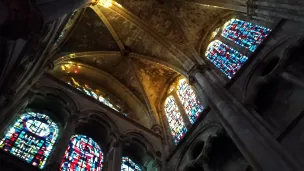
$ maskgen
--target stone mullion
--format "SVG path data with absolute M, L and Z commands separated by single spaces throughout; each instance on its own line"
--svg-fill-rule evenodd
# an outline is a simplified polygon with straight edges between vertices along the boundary
M 232 96 L 230 95 L 224 87 L 211 80 L 212 75 L 206 67 L 198 66 L 191 70 L 190 75 L 194 78 L 204 91 L 217 110 L 218 111 L 219 119 L 221 123 L 238 147 L 244 156 L 255 170 L 267 171 L 272 170 L 280 171 L 301 170 L 300 164 L 298 164 L 270 133 L 262 126 L 259 123 L 245 108 L 245 107 Z
M 123 145 L 121 141 L 116 141 L 118 142 L 114 142 L 112 146 L 113 147 L 109 154 L 108 156 L 107 154 L 107 170 L 110 171 L 121 171 L 121 167 L 123 151 Z
M 71 138 L 75 133 L 75 130 L 76 124 L 78 120 L 78 116 L 77 115 L 73 115 L 68 118 L 65 126 L 63 130 L 61 135 L 62 135 L 57 141 L 57 142 L 54 146 L 55 148 L 51 154 L 51 156 L 49 159 L 48 163 L 49 163 L 46 168 L 46 170 L 59 170 L 61 162 L 69 143 Z
M 247 56 L 247 58 L 250 54 L 252 52 L 248 49 L 247 49 L 244 47 L 235 43 L 235 42 L 228 39 L 220 35 L 221 36 L 219 36 L 216 38 L 230 47 L 237 51 L 243 55 Z
M 173 138 L 172 134 L 168 120 L 167 116 L 164 109 L 164 105 L 162 105 L 163 108 L 162 109 L 163 113 L 162 111 L 163 114 L 161 116 L 163 121 L 163 125 L 165 129 L 166 127 L 165 132 L 165 137 L 167 137 L 167 139 L 166 139 L 168 144 L 169 150 L 168 152 L 172 150 L 173 150 L 174 146 L 175 146 L 173 142 L 174 142 L 174 138 Z
M 178 96 L 176 91 L 172 91 L 174 92 L 172 94 L 176 103 L 180 113 L 182 117 L 184 122 L 187 129 L 188 130 L 190 129 L 192 125 L 189 119 L 188 115 L 187 115 L 182 103 L 181 102 Z

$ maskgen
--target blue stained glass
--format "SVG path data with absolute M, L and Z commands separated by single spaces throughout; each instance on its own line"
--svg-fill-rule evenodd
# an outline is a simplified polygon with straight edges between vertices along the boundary
M 121 171 L 141 171 L 141 169 L 140 169 L 139 165 L 138 165 L 129 158 L 127 157 L 122 157 L 122 160 Z
M 230 79 L 232 78 L 248 59 L 248 57 L 241 54 L 237 51 L 218 40 L 215 40 L 210 43 L 207 50 L 205 54 L 208 59 L 218 68 Z
M 222 36 L 246 48 L 253 52 L 255 51 L 258 46 L 268 35 L 271 31 L 272 30 L 262 26 L 252 24 L 252 23 L 244 21 L 237 19 L 232 19 L 226 23 L 222 33 Z
M 187 129 L 184 123 L 184 122 L 177 105 L 173 97 L 174 96 L 168 96 L 165 102 L 165 108 L 164 106 L 165 111 L 168 121 L 170 128 L 171 133 L 173 137 L 174 141 L 175 144 L 179 144 L 177 143 L 183 138 L 187 131 Z
M 12 154 L 41 169 L 43 169 L 50 154 L 52 150 L 54 144 L 58 136 L 58 131 L 59 131 L 57 126 L 47 115 L 38 113 L 28 112 L 21 115 L 19 119 L 15 122 L 13 126 L 10 127 L 6 133 L 4 138 L 0 142 L 0 148 L 7 152 L 9 152 Z
M 103 167 L 103 160 L 104 156 L 101 149 L 97 143 L 91 138 L 87 136 L 83 135 L 74 135 L 71 139 L 69 143 L 68 147 L 62 160 L 60 171 L 101 171 Z
M 68 82 L 66 83 L 68 84 L 75 87 L 75 88 L 91 97 L 95 98 L 95 99 L 109 107 L 118 112 L 120 112 L 119 107 L 117 106 L 115 106 L 101 95 L 98 95 L 97 90 L 96 92 L 89 87 L 88 85 L 82 86 L 77 82 L 73 79 L 72 78 L 73 82 L 72 83 Z M 123 115 L 127 116 L 126 114 Z
M 180 100 L 186 112 L 191 123 L 193 124 L 199 116 L 204 109 L 197 97 L 195 93 L 189 84 L 187 83 L 186 79 L 181 79 L 177 87 L 177 93 Z

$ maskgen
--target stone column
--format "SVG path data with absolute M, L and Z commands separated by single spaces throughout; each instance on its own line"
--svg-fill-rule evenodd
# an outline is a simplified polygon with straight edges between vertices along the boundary
M 244 156 L 255 170 L 266 171 L 274 170 L 277 171 L 287 171 L 294 170 L 292 171 L 302 170 L 302 166 L 287 152 L 263 126 L 259 125 L 259 123 L 234 97 L 230 95 L 226 89 L 211 79 L 212 75 L 208 70 L 210 70 L 205 66 L 196 66 L 190 71 L 190 75 L 197 81 L 199 86 L 204 90 L 210 101 L 218 112 L 219 118 L 221 123 Z
M 29 91 L 32 87 L 34 83 L 38 81 L 38 80 L 45 72 L 46 71 L 54 67 L 54 66 L 53 62 L 49 61 L 48 61 L 47 65 L 45 65 L 44 71 L 40 72 L 37 73 L 37 77 L 33 76 L 32 77 L 28 82 L 21 87 L 17 87 L 15 88 L 21 90 L 17 92 L 15 91 L 11 91 L 7 94 L 3 96 L 0 96 L 1 100 L 0 101 L 0 122 L 1 124 L 2 120 L 7 120 L 7 118 L 11 116 L 12 112 L 9 111 L 18 109 L 15 107 L 18 106 L 18 102 L 20 103 L 24 103 L 34 96 L 34 93 L 33 93 Z
M 6 106 L 8 107 L 3 109 L 5 110 L 0 110 L 0 111 L 4 113 L 1 113 L 0 122 L 0 133 L 1 137 L 4 135 L 7 128 L 12 122 L 15 118 L 17 114 L 18 115 L 21 114 L 24 109 L 28 104 L 31 99 L 32 99 L 33 95 L 32 93 L 29 93 L 26 95 L 17 102 L 12 106 Z
M 176 91 L 172 91 L 174 92 L 172 94 L 177 105 L 180 113 L 182 117 L 186 127 L 189 130 L 190 129 L 192 125 L 184 108 L 183 105 L 179 99 L 179 98 Z
M 209 107 L 209 101 L 205 94 L 204 90 L 199 86 L 198 82 L 194 79 L 193 80 L 191 76 L 189 79 L 189 83 L 191 86 L 191 87 L 195 93 L 198 99 L 203 106 L 204 108 L 205 109 Z
M 120 140 L 118 141 L 113 143 L 112 147 L 113 147 L 107 156 L 108 159 L 106 160 L 108 161 L 107 170 L 112 171 L 121 171 L 122 154 L 123 149 L 123 145 L 121 141 Z
M 63 130 L 61 131 L 63 132 L 58 134 L 62 136 L 57 140 L 57 142 L 54 146 L 53 152 L 51 153 L 48 163 L 50 163 L 46 166 L 46 170 L 48 171 L 59 170 L 61 162 L 69 143 L 71 138 L 75 133 L 75 128 L 79 117 L 76 115 L 72 115 L 67 119 L 66 124 Z

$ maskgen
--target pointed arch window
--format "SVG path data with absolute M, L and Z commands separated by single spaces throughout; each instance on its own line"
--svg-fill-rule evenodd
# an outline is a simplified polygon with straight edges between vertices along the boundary
M 184 78 L 180 80 L 177 86 L 177 92 L 179 99 L 180 100 L 189 119 L 192 125 L 194 123 L 204 109 L 197 97 L 195 93 L 191 87 L 187 82 L 185 78 Z
M 50 117 L 44 114 L 32 112 L 27 112 L 22 114 L 19 118 L 7 131 L 4 138 L 0 142 L 0 148 L 7 152 L 12 154 L 41 169 L 43 169 L 57 139 L 59 130 L 56 124 L 50 118 Z
M 213 40 L 209 45 L 205 54 L 208 59 L 218 68 L 230 79 L 232 78 L 248 59 L 248 57 L 243 55 L 237 51 L 225 44 L 218 40 Z
M 187 131 L 187 129 L 184 122 L 180 112 L 176 103 L 173 96 L 170 96 L 166 99 L 164 108 L 169 124 L 171 133 L 173 137 L 175 145 L 176 143 L 177 145 L 179 141 L 183 138 Z
M 74 78 L 72 78 L 72 82 L 68 82 L 66 83 L 74 87 L 80 91 L 91 97 L 95 98 L 98 101 L 104 104 L 109 107 L 118 112 L 120 112 L 121 109 L 119 105 L 114 105 L 102 95 L 98 92 L 95 90 L 94 90 L 91 88 L 86 84 L 83 86 L 78 83 Z M 124 113 L 125 116 L 128 116 L 128 114 Z
M 134 162 L 128 157 L 122 157 L 122 160 L 121 171 L 141 171 L 140 167 L 139 166 L 139 165 Z
M 252 24 L 252 23 L 237 19 L 232 19 L 226 23 L 222 32 L 222 36 L 248 49 L 253 52 L 255 51 L 258 46 L 268 35 L 271 31 L 271 29 L 261 26 Z
M 98 144 L 91 138 L 87 136 L 83 135 L 74 135 L 71 139 L 62 161 L 60 170 L 63 171 L 101 171 L 103 167 L 103 162 L 104 156 L 102 151 Z

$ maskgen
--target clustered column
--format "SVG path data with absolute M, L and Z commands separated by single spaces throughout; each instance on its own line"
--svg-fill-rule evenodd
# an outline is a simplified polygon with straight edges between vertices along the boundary
M 122 154 L 123 152 L 123 142 L 121 140 L 117 140 L 119 141 L 113 142 L 112 147 L 112 148 L 107 156 L 108 160 L 108 163 L 107 170 L 116 171 L 121 171 Z
M 0 110 L 1 113 L 0 118 L 0 134 L 3 135 L 8 127 L 8 126 L 13 120 L 16 116 L 20 114 L 28 104 L 33 97 L 33 93 L 29 92 L 19 100 L 16 103 L 15 101 L 13 106 L 11 106 L 9 105 L 1 109 Z M 3 137 L 2 135 L 1 137 Z
M 255 170 L 269 171 L 270 170 L 282 171 L 297 170 L 301 170 L 301 168 L 275 139 L 260 125 L 258 123 L 254 117 L 235 99 L 227 92 L 225 88 L 215 82 L 211 79 L 213 75 L 206 66 L 195 66 L 190 72 L 190 76 L 192 76 L 192 80 L 194 80 L 199 84 L 193 84 L 199 86 L 203 89 L 210 101 L 214 105 L 218 112 L 220 120 L 223 126 L 229 134 L 245 157 Z
M 49 163 L 46 168 L 46 170 L 58 170 L 60 166 L 61 162 L 69 143 L 71 138 L 75 133 L 75 129 L 79 116 L 77 115 L 73 115 L 68 118 L 65 126 L 63 130 L 61 135 L 62 135 L 58 140 L 55 146 L 54 146 L 55 148 L 50 158 L 48 163 Z

